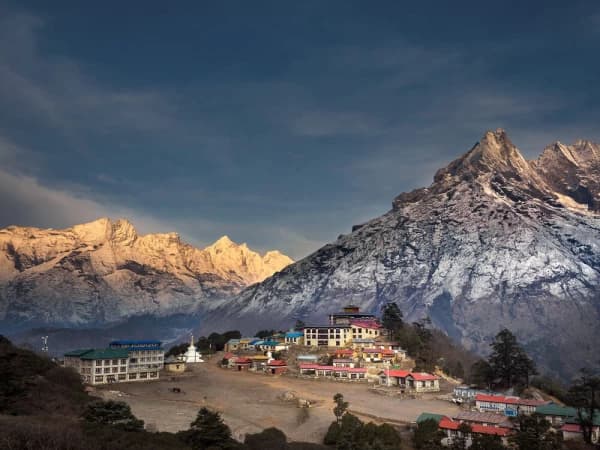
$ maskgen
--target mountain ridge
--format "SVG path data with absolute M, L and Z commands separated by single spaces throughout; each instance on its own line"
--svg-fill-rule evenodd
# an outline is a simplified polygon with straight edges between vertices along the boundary
M 165 315 L 198 311 L 203 303 L 234 294 L 246 286 L 261 281 L 292 262 L 290 258 L 277 251 L 270 251 L 262 255 L 250 250 L 246 244 L 237 244 L 225 236 L 203 249 L 197 248 L 183 242 L 176 232 L 139 235 L 133 225 L 125 219 L 111 220 L 106 217 L 60 230 L 12 226 L 0 230 L 0 321 L 55 323 L 69 325 L 83 325 L 115 321 L 134 315 L 151 313 Z

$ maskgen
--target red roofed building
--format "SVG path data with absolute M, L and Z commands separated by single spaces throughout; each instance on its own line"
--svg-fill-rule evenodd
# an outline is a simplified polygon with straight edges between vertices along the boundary
M 268 373 L 275 375 L 283 374 L 283 373 L 287 372 L 287 364 L 285 361 L 281 360 L 271 360 L 271 361 L 267 363 L 267 369 Z
M 248 370 L 251 366 L 252 364 L 252 360 L 248 358 L 240 357 L 233 359 L 233 366 L 235 370 L 240 371 L 244 371 Z
M 326 377 L 336 379 L 341 379 L 359 381 L 366 381 L 367 368 L 340 367 L 312 364 L 299 364 L 299 370 L 301 375 L 305 375 L 312 376 L 316 378 L 321 377 Z
M 490 395 L 484 394 L 478 394 L 475 396 L 476 406 L 477 410 L 483 412 L 494 412 L 501 413 L 507 416 L 516 416 L 520 414 L 531 414 L 536 411 L 536 407 L 549 403 L 550 402 L 530 399 L 525 399 L 515 396 Z
M 382 335 L 381 331 L 382 327 L 376 319 L 372 319 L 370 320 L 351 320 L 352 335 L 352 339 L 366 339 L 370 338 L 375 339 Z
M 472 434 L 491 435 L 500 436 L 504 445 L 508 444 L 508 438 L 514 431 L 510 428 L 490 425 L 472 424 L 465 424 L 470 427 L 471 431 L 466 437 L 466 448 L 470 447 L 472 440 Z M 463 435 L 459 428 L 463 422 L 457 420 L 453 420 L 447 417 L 443 417 L 440 421 L 438 426 L 440 430 L 446 433 L 446 438 L 441 442 L 446 445 L 452 445 L 453 441 L 458 437 L 462 437 Z
M 417 373 L 411 372 L 406 378 L 406 384 L 408 389 L 413 390 L 417 392 L 437 392 L 440 390 L 439 381 L 439 377 L 431 374 L 425 373 Z
M 352 358 L 354 355 L 354 349 L 345 348 L 343 349 L 337 349 L 333 355 L 337 358 Z
M 385 369 L 379 372 L 380 383 L 381 385 L 392 386 L 397 386 L 404 389 L 416 392 L 437 392 L 440 390 L 439 383 L 439 377 L 426 373 L 414 373 L 409 371 L 396 369 Z

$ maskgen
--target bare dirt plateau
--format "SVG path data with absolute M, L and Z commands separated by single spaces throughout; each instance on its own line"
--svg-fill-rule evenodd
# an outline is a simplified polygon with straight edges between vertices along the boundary
M 400 399 L 371 392 L 366 384 L 300 379 L 290 376 L 272 376 L 261 374 L 237 372 L 218 368 L 215 359 L 202 364 L 196 364 L 186 373 L 172 378 L 169 374 L 163 374 L 163 378 L 156 382 L 119 384 L 100 388 L 97 393 L 104 398 L 123 400 L 130 405 L 135 415 L 149 424 L 154 424 L 158 430 L 174 432 L 187 429 L 201 407 L 206 406 L 220 412 L 236 439 L 242 440 L 246 434 L 258 432 L 267 427 L 276 427 L 282 430 L 290 440 L 320 443 L 334 417 L 332 411 L 334 393 L 341 392 L 350 404 L 350 411 L 364 420 L 386 421 L 394 423 L 413 422 L 421 412 L 426 411 L 450 415 L 458 409 L 453 404 L 430 397 L 419 399 Z M 291 391 L 298 397 L 310 400 L 312 404 L 307 421 L 300 420 L 301 414 L 296 402 L 282 400 L 282 394 Z M 178 386 L 182 392 L 174 393 L 169 390 Z

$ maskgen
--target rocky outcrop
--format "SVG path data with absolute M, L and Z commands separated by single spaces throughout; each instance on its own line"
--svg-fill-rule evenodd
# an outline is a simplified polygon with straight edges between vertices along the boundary
M 434 324 L 470 348 L 486 353 L 491 337 L 503 326 L 515 331 L 541 365 L 567 377 L 583 366 L 598 365 L 596 343 L 600 342 L 600 184 L 599 146 L 583 140 L 569 146 L 558 143 L 551 146 L 535 161 L 526 161 L 502 129 L 487 133 L 471 150 L 436 173 L 433 183 L 428 187 L 397 196 L 389 212 L 362 225 L 261 283 L 246 289 L 232 302 L 212 312 L 210 316 L 228 317 L 230 326 L 267 325 L 274 320 L 291 323 L 298 318 L 308 321 L 324 321 L 328 312 L 337 310 L 347 303 L 357 304 L 367 311 L 379 312 L 384 302 L 397 302 L 409 321 L 429 316 Z
M 198 311 L 206 302 L 232 296 L 248 285 L 261 281 L 292 262 L 290 258 L 276 251 L 269 252 L 263 256 L 251 250 L 244 244 L 238 245 L 225 236 L 203 250 L 184 243 L 176 233 L 138 235 L 132 224 L 125 220 L 112 221 L 105 218 L 63 230 L 43 229 L 13 226 L 0 230 L 0 321 L 13 326 L 22 323 L 76 325 L 110 322 L 138 314 L 166 315 Z

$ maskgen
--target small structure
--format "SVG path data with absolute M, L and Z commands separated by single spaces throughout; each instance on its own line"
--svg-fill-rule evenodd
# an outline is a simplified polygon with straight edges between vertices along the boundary
M 428 420 L 432 420 L 436 422 L 439 426 L 439 422 L 446 416 L 439 414 L 424 412 L 417 417 L 416 422 L 418 424 Z
M 312 376 L 316 378 L 321 377 L 346 380 L 366 381 L 367 368 L 356 368 L 344 367 L 326 366 L 315 364 L 299 364 L 300 375 L 305 375 Z
M 250 368 L 252 364 L 252 360 L 248 358 L 240 357 L 233 359 L 232 363 L 235 370 L 240 371 L 246 371 Z
M 426 373 L 417 373 L 411 372 L 406 378 L 406 383 L 407 389 L 412 390 L 416 392 L 439 392 L 440 388 L 439 383 L 439 378 L 438 376 Z
M 536 412 L 536 408 L 542 405 L 551 403 L 547 401 L 529 399 L 525 399 L 515 396 L 477 394 L 475 397 L 477 411 L 502 413 L 507 416 L 515 417 L 521 414 L 531 414 Z
M 230 339 L 224 346 L 224 350 L 227 352 L 231 352 L 236 351 L 239 349 L 240 345 L 240 339 Z
M 541 405 L 536 407 L 536 413 L 541 414 L 554 428 L 558 427 L 559 428 L 568 421 L 568 420 L 577 416 L 577 412 L 576 408 L 563 406 L 559 405 L 555 403 L 547 403 L 549 404 Z
M 172 356 L 165 359 L 164 363 L 164 367 L 166 371 L 174 373 L 182 373 L 185 371 L 186 367 L 186 362 L 178 359 Z
M 406 382 L 406 378 L 410 375 L 410 371 L 405 370 L 393 369 L 387 369 L 380 372 L 379 375 L 380 383 L 381 385 L 399 387 L 403 389 L 407 388 Z
M 270 357 L 266 355 L 258 354 L 260 355 L 256 355 L 248 356 L 248 357 L 252 362 L 251 368 L 255 370 L 260 371 L 266 370 L 266 367 Z
M 332 363 L 334 367 L 349 367 L 354 368 L 355 364 L 353 359 L 333 359 Z
M 286 344 L 295 345 L 303 345 L 304 341 L 304 333 L 301 331 L 290 331 L 285 334 L 285 342 Z
M 314 363 L 316 364 L 318 362 L 319 356 L 315 354 L 306 354 L 302 355 L 298 355 L 296 358 L 297 362 L 302 363 Z
M 454 387 L 452 397 L 455 403 L 462 403 L 474 401 L 477 394 L 493 395 L 493 392 L 488 391 L 479 389 L 478 390 L 475 386 L 459 385 Z
M 394 351 L 389 349 L 369 348 L 365 348 L 362 352 L 362 356 L 366 361 L 371 362 L 377 362 L 390 361 L 396 358 L 396 354 Z
M 334 353 L 334 357 L 336 358 L 345 359 L 350 359 L 354 358 L 355 354 L 355 350 L 348 348 L 343 348 L 341 349 L 336 349 Z
M 459 411 L 452 419 L 469 424 L 476 424 L 488 426 L 493 426 L 507 428 L 513 428 L 513 425 L 508 417 L 495 413 L 472 411 Z
M 284 373 L 287 372 L 287 364 L 285 361 L 281 360 L 271 360 L 271 361 L 267 363 L 267 372 L 274 375 L 279 375 Z
M 343 308 L 343 311 L 337 313 L 333 313 L 329 315 L 329 325 L 349 325 L 351 320 L 360 319 L 376 319 L 376 315 L 365 313 L 361 313 L 359 307 L 355 305 L 348 305 Z
M 181 356 L 181 360 L 187 363 L 200 363 L 204 361 L 201 354 L 197 352 L 197 349 L 193 341 L 193 335 L 191 335 L 190 344 L 186 352 Z

